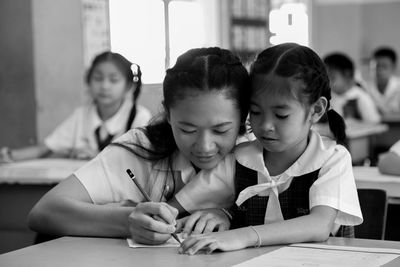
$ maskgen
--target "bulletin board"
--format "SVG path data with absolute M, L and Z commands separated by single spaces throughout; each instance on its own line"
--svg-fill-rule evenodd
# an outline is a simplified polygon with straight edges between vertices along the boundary
M 106 50 L 111 50 L 110 37 L 109 10 L 109 0 L 82 0 L 83 43 L 84 63 L 86 68 L 90 67 L 91 62 L 96 55 Z

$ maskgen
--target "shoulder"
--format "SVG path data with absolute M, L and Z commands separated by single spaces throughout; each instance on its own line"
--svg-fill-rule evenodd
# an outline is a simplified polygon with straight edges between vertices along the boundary
M 132 128 L 138 127 L 142 127 L 148 124 L 148 123 L 152 117 L 152 115 L 150 111 L 145 107 L 140 105 L 137 105 L 136 108 L 136 115 L 134 120 L 132 123 Z
M 328 150 L 330 155 L 325 163 L 322 167 L 324 167 L 328 166 L 332 167 L 336 165 L 350 164 L 351 166 L 351 156 L 348 150 L 342 145 L 338 144 L 333 140 L 328 137 L 321 137 L 321 139 L 325 146 Z
M 392 146 L 390 149 L 390 151 L 400 156 L 400 140 L 398 141 L 393 145 Z
M 114 141 L 116 143 L 130 143 L 144 145 L 149 145 L 150 142 L 145 133 L 145 130 L 141 128 L 133 128 L 135 129 L 131 129 L 121 136 Z
M 138 105 L 136 106 L 137 112 L 137 116 L 143 116 L 141 117 L 151 118 L 152 116 L 151 112 L 145 107 L 140 105 Z

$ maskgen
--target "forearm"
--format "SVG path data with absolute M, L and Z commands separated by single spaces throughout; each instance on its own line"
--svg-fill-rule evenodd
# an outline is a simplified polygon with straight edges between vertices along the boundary
M 50 149 L 48 148 L 43 144 L 41 145 L 33 146 L 22 148 L 16 149 L 12 149 L 11 152 L 11 156 L 14 161 L 20 161 L 30 159 L 39 158 L 45 156 L 50 153 Z
M 395 175 L 400 175 L 400 156 L 392 152 L 388 152 L 381 156 L 381 157 L 378 164 L 379 171 L 383 173 Z
M 261 246 L 306 242 L 321 242 L 327 240 L 333 227 L 333 223 L 336 216 L 337 211 L 323 206 L 322 209 L 329 209 L 324 211 L 298 217 L 293 219 L 262 225 L 254 226 L 254 228 L 258 233 L 261 239 Z M 246 245 L 247 247 L 257 245 L 257 236 L 251 228 L 241 228 L 246 231 L 245 236 L 249 236 Z M 321 208 L 320 206 L 315 208 Z
M 134 207 L 119 207 L 108 205 L 97 205 L 66 198 L 59 198 L 55 201 L 45 201 L 39 204 L 32 211 L 29 216 L 29 225 L 33 230 L 44 233 L 56 235 L 70 235 L 93 236 L 116 237 L 124 237 L 129 236 L 128 219 L 129 214 L 133 211 Z

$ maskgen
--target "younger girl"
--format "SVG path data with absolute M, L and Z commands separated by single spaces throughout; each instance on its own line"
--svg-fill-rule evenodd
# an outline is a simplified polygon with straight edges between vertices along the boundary
M 5 147 L 1 151 L 0 161 L 17 161 L 32 158 L 42 157 L 52 153 L 62 157 L 86 159 L 93 157 L 113 140 L 132 128 L 146 125 L 152 116 L 146 108 L 136 104 L 136 102 L 141 90 L 141 72 L 139 66 L 130 62 L 120 54 L 111 52 L 105 52 L 95 57 L 86 75 L 86 80 L 92 101 L 90 104 L 78 108 L 60 125 L 55 130 L 55 131 L 44 140 L 44 144 L 36 146 L 11 150 Z
M 231 225 L 234 230 L 189 237 L 182 243 L 181 252 L 193 254 L 204 248 L 209 252 L 219 249 L 224 251 L 241 249 L 246 247 L 300 242 L 323 241 L 331 235 L 347 235 L 339 230 L 347 230 L 340 225 L 357 225 L 363 221 L 359 205 L 349 151 L 331 139 L 321 137 L 318 133 L 311 130 L 311 126 L 316 123 L 326 112 L 331 130 L 340 142 L 345 136 L 343 119 L 329 107 L 330 93 L 329 80 L 323 63 L 316 53 L 306 47 L 291 43 L 286 43 L 269 48 L 259 54 L 251 69 L 252 93 L 250 109 L 250 123 L 257 140 L 240 144 L 234 152 L 237 160 L 235 177 L 236 198 L 236 208 L 231 209 L 232 220 Z
M 214 172 L 221 178 L 227 169 L 231 169 L 233 155 L 230 153 L 235 145 L 238 134 L 244 132 L 250 97 L 248 73 L 237 57 L 227 50 L 216 48 L 191 49 L 178 58 L 177 62 L 173 68 L 167 70 L 163 85 L 165 115 L 144 128 L 131 130 L 105 149 L 95 158 L 49 192 L 36 204 L 29 216 L 29 226 L 38 232 L 57 235 L 71 235 L 125 237 L 130 236 L 138 242 L 150 244 L 164 243 L 175 230 L 175 219 L 178 214 L 177 208 L 186 207 L 186 198 L 172 198 L 191 181 L 209 177 Z M 130 168 L 138 181 L 154 202 L 140 203 L 146 200 L 125 171 Z M 223 193 L 206 200 L 214 207 L 234 201 L 229 193 L 225 199 Z M 190 197 L 195 198 L 201 197 L 209 192 L 207 191 L 194 192 Z M 210 188 L 223 181 L 208 179 Z M 154 219 L 154 215 L 161 217 L 166 223 Z M 195 208 L 204 208 L 200 205 Z

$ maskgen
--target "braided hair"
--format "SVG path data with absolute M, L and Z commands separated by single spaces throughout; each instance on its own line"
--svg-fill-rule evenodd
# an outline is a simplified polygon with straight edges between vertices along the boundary
M 245 123 L 248 113 L 250 100 L 249 85 L 249 76 L 247 71 L 239 59 L 228 50 L 215 47 L 209 48 L 197 48 L 189 50 L 178 58 L 176 64 L 171 68 L 166 71 L 166 75 L 163 82 L 164 112 L 160 114 L 147 126 L 142 128 L 152 147 L 144 147 L 138 144 L 133 144 L 137 149 L 132 152 L 141 157 L 150 160 L 157 160 L 168 158 L 178 149 L 173 134 L 172 129 L 167 119 L 167 115 L 170 109 L 179 101 L 184 99 L 190 95 L 194 90 L 198 92 L 223 92 L 227 98 L 232 99 L 240 111 L 241 118 L 241 124 L 239 134 L 245 134 Z
M 345 130 L 345 123 L 343 119 L 337 112 L 330 108 L 331 90 L 329 78 L 324 64 L 319 56 L 310 48 L 293 43 L 285 43 L 268 48 L 260 53 L 251 67 L 250 75 L 251 81 L 251 87 L 253 91 L 266 89 L 265 82 L 266 76 L 272 73 L 281 77 L 293 77 L 301 80 L 306 84 L 297 91 L 283 92 L 278 92 L 290 94 L 302 103 L 304 106 L 309 107 L 321 97 L 325 97 L 328 101 L 328 105 L 324 116 L 328 119 L 329 127 L 338 143 L 343 143 L 346 137 Z

